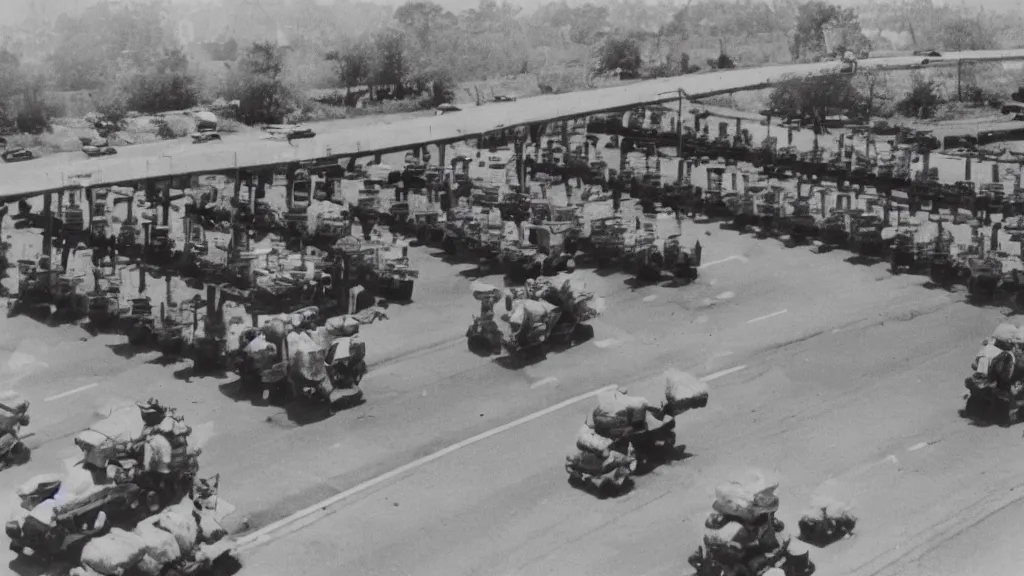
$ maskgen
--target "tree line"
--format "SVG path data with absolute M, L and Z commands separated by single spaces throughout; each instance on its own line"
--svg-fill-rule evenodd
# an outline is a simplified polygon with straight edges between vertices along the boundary
M 507 1 L 481 0 L 477 7 L 455 14 L 428 0 L 412 0 L 392 11 L 355 0 L 339 0 L 332 6 L 310 0 L 260 2 L 260 11 L 244 0 L 224 0 L 219 6 L 194 6 L 188 13 L 171 14 L 158 2 L 100 3 L 38 26 L 41 44 L 30 38 L 7 42 L 0 54 L 0 132 L 46 130 L 48 119 L 59 112 L 46 98 L 47 91 L 87 91 L 101 113 L 116 120 L 131 111 L 150 113 L 184 109 L 217 97 L 238 101 L 238 118 L 246 123 L 279 122 L 290 112 L 307 104 L 306 89 L 329 87 L 347 89 L 348 97 L 334 103 L 351 105 L 367 92 L 378 99 L 420 96 L 425 107 L 451 100 L 458 82 L 530 73 L 552 91 L 590 86 L 598 75 L 607 74 L 626 79 L 684 74 L 703 69 L 763 64 L 768 59 L 802 61 L 824 58 L 836 44 L 865 50 L 889 42 L 871 31 L 887 27 L 910 36 L 914 47 L 973 49 L 995 47 L 1009 33 L 1011 18 L 931 5 L 929 0 L 880 1 L 856 11 L 819 0 L 735 1 L 694 0 L 680 8 L 667 0 L 654 4 L 620 0 L 596 0 L 573 7 L 563 0 L 546 4 L 528 16 Z M 766 57 L 760 42 L 789 53 Z M 181 22 L 187 22 L 192 38 L 183 38 Z

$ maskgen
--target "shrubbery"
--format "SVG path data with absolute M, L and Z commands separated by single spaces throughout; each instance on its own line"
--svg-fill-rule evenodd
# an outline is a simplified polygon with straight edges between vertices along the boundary
M 926 119 L 934 116 L 941 102 L 935 82 L 927 79 L 920 75 L 916 75 L 909 93 L 897 103 L 896 108 L 900 114 L 921 119 Z

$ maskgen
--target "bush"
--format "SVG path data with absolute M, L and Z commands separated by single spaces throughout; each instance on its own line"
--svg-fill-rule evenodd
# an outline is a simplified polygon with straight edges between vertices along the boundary
M 237 71 L 228 77 L 224 96 L 229 100 L 239 100 L 236 117 L 245 124 L 280 123 L 291 111 L 294 96 L 281 79 L 285 64 L 284 51 L 274 43 L 255 43 L 247 51 L 241 61 Z
M 125 100 L 127 107 L 131 110 L 147 114 L 184 110 L 195 106 L 198 102 L 199 91 L 193 78 L 184 74 L 151 72 L 136 75 L 128 88 Z
M 290 94 L 282 84 L 274 78 L 257 75 L 243 75 L 235 77 L 236 85 L 232 91 L 232 99 L 237 99 L 239 103 L 237 114 L 238 119 L 248 125 L 280 123 L 291 110 L 289 103 Z
M 912 87 L 909 93 L 897 103 L 897 111 L 905 116 L 926 119 L 934 116 L 941 102 L 935 82 L 918 75 L 914 75 Z
M 451 74 L 445 71 L 434 73 L 430 81 L 430 103 L 431 107 L 435 107 L 447 103 L 453 102 L 455 98 L 455 91 L 457 86 Z
M 129 109 L 126 96 L 117 90 L 112 89 L 107 91 L 98 98 L 96 102 L 96 110 L 103 118 L 116 125 L 120 126 L 128 115 Z
M 50 125 L 49 116 L 43 102 L 31 102 L 18 111 L 15 122 L 16 127 L 19 132 L 30 134 L 37 135 L 50 130 Z

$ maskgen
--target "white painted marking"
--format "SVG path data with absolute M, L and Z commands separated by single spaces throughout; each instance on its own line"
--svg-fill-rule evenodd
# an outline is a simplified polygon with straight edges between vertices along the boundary
M 731 299 L 735 297 L 735 293 L 730 291 L 727 291 L 722 293 L 715 297 L 716 299 L 721 300 L 726 300 Z
M 643 298 L 643 302 L 652 302 L 656 300 L 657 299 L 657 295 L 650 295 Z
M 702 264 L 698 267 L 701 269 L 731 261 L 737 260 L 741 262 L 746 263 L 750 260 L 745 257 L 737 255 L 735 255 L 723 259 Z
M 862 474 L 889 463 L 896 465 L 898 465 L 899 461 L 895 455 L 888 455 L 888 456 L 879 461 L 869 463 L 861 466 L 850 471 L 848 475 L 857 475 Z
M 751 324 L 785 314 L 789 311 L 786 309 L 784 309 L 767 315 L 752 319 L 747 321 L 747 324 Z
M 914 445 L 908 448 L 907 451 L 910 452 L 916 451 L 924 448 L 928 446 L 930 444 L 926 442 L 921 442 L 919 443 Z
M 555 384 L 558 382 L 558 378 L 554 377 L 546 377 L 531 384 L 530 388 L 534 389 L 545 386 Z
M 17 350 L 10 356 L 7 365 L 8 369 L 15 374 L 24 373 L 35 369 L 48 367 L 47 363 L 38 359 L 36 356 Z
M 733 373 L 738 372 L 747 368 L 746 364 L 738 366 L 716 372 L 699 379 L 704 382 L 709 382 Z
M 606 339 L 602 340 L 596 341 L 595 340 L 594 345 L 600 349 L 605 349 L 619 345 L 621 341 L 614 339 Z
M 284 528 L 310 518 L 315 514 L 326 510 L 336 504 L 404 474 L 440 459 L 452 453 L 587 399 L 604 392 L 616 389 L 618 385 L 611 385 L 573 397 L 544 409 L 457 443 L 359 484 L 334 496 L 271 524 L 237 540 L 238 549 L 245 549 L 268 542 L 271 538 L 271 534 Z
M 79 392 L 81 392 L 98 386 L 98 383 L 92 383 L 66 392 L 49 397 L 44 399 L 45 402 L 49 402 L 55 400 L 70 396 Z

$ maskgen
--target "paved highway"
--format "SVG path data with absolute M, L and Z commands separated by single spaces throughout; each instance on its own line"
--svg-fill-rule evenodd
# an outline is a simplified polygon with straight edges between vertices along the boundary
M 616 366 L 635 366 L 633 376 L 671 364 L 705 374 L 744 367 L 712 381 L 709 408 L 683 416 L 678 433 L 690 456 L 638 479 L 636 489 L 624 497 L 601 501 L 568 487 L 562 464 L 576 431 L 595 403 L 587 399 L 478 442 L 347 498 L 321 520 L 253 550 L 242 573 L 269 576 L 297 570 L 304 574 L 531 575 L 685 574 L 687 555 L 701 542 L 702 522 L 712 502 L 714 486 L 751 466 L 781 474 L 782 519 L 794 528 L 800 512 L 819 491 L 854 503 L 861 518 L 855 537 L 811 553 L 821 575 L 874 574 L 883 567 L 899 568 L 902 552 L 941 537 L 935 526 L 951 530 L 971 524 L 984 507 L 1017 497 L 1011 490 L 1020 488 L 1019 431 L 972 427 L 958 416 L 962 376 L 978 343 L 1001 318 L 998 313 L 968 307 L 949 294 L 898 284 L 908 282 L 866 269 L 829 270 L 836 285 L 816 284 L 814 266 L 808 264 L 805 288 L 776 304 L 777 290 L 762 300 L 788 312 L 771 318 L 769 307 L 721 316 L 725 309 L 707 314 L 715 332 L 681 326 L 648 345 L 633 344 L 604 366 L 605 377 L 593 377 L 589 368 L 558 375 L 571 380 L 561 397 L 632 379 L 612 376 Z M 663 384 L 655 378 L 632 383 L 632 390 L 657 399 Z M 965 574 L 1008 574 L 988 567 L 979 553 Z M 755 282 L 764 275 L 738 263 L 735 267 Z M 654 360 L 647 350 L 660 344 L 672 351 Z M 973 544 L 985 551 L 992 540 Z
M 6 319 L 0 335 L 0 389 L 15 389 L 32 401 L 33 461 L 0 474 L 0 514 L 14 507 L 13 488 L 35 474 L 58 471 L 64 460 L 79 456 L 71 437 L 113 404 L 155 396 L 181 410 L 202 446 L 202 474 L 222 473 L 222 496 L 237 510 L 226 520 L 232 531 L 261 530 L 327 498 L 345 496 L 324 520 L 290 534 L 301 522 L 268 533 L 269 544 L 249 550 L 244 574 L 416 574 L 677 574 L 695 545 L 716 484 L 750 465 L 782 473 L 783 518 L 793 527 L 798 513 L 819 488 L 855 501 L 863 519 L 857 536 L 813 555 L 822 574 L 869 574 L 938 539 L 957 527 L 1000 502 L 1022 472 L 1014 457 L 1020 431 L 970 427 L 957 416 L 964 374 L 979 342 L 1002 318 L 998 311 L 965 306 L 960 294 L 924 289 L 916 276 L 893 277 L 882 267 L 847 264 L 844 251 L 821 255 L 687 221 L 681 226 L 687 243 L 700 239 L 705 248 L 700 280 L 689 287 L 634 287 L 623 274 L 582 272 L 594 292 L 608 299 L 609 310 L 594 322 L 594 340 L 519 370 L 467 352 L 463 335 L 478 305 L 468 292 L 472 265 L 445 263 L 433 249 L 412 249 L 421 276 L 412 305 L 390 308 L 391 319 L 363 329 L 372 370 L 364 382 L 366 405 L 328 418 L 303 404 L 272 408 L 239 394 L 233 378 L 191 377 L 186 364 L 162 365 L 152 353 L 132 356 L 119 337 L 89 337 L 77 328 L 48 328 L 26 318 Z M 670 365 L 714 376 L 709 408 L 683 416 L 678 436 L 692 456 L 639 479 L 633 494 L 602 502 L 568 487 L 562 462 L 594 400 L 563 403 L 602 387 L 625 383 L 654 401 L 663 393 L 656 375 Z M 41 571 L 4 553 L 2 560 L 23 575 Z M 678 226 L 672 218 L 659 221 L 666 234 Z M 448 447 L 443 459 L 429 456 Z
M 634 391 L 659 398 L 661 384 L 644 378 L 673 365 L 704 374 L 745 367 L 714 382 L 710 408 L 684 417 L 679 436 L 694 456 L 640 479 L 633 495 L 601 503 L 568 487 L 561 461 L 593 400 L 583 401 L 463 449 L 390 483 L 352 497 L 328 520 L 254 551 L 246 573 L 276 575 L 300 565 L 310 574 L 336 574 L 340 565 L 363 574 L 442 574 L 518 573 L 613 573 L 631 565 L 653 574 L 684 561 L 687 548 L 697 542 L 693 525 L 709 505 L 711 488 L 737 467 L 761 464 L 784 472 L 785 511 L 793 513 L 831 470 L 843 480 L 854 467 L 883 458 L 900 444 L 946 439 L 915 457 L 955 448 L 940 461 L 970 462 L 960 449 L 982 441 L 1002 447 L 1010 439 L 1005 432 L 969 429 L 956 415 L 960 377 L 981 337 L 994 326 L 998 314 L 957 304 L 958 296 L 919 287 L 920 279 L 845 263 L 843 253 L 817 255 L 702 225 L 683 223 L 688 241 L 700 238 L 706 248 L 701 280 L 689 287 L 631 287 L 624 276 L 584 273 L 595 292 L 609 299 L 609 311 L 595 322 L 595 340 L 518 371 L 468 353 L 461 335 L 477 306 L 453 268 L 416 249 L 423 273 L 415 305 L 392 310 L 392 319 L 364 330 L 373 369 L 365 381 L 366 405 L 327 419 L 303 406 L 267 407 L 238 396 L 231 378 L 186 378 L 185 365 L 161 366 L 152 354 L 125 358 L 116 338 L 86 338 L 79 330 L 46 328 L 25 318 L 8 319 L 0 347 L 6 354 L 8 384 L 33 400 L 33 461 L 0 476 L 0 493 L 10 507 L 13 488 L 34 474 L 59 470 L 61 460 L 77 455 L 70 436 L 93 421 L 96 407 L 154 396 L 180 408 L 204 446 L 203 474 L 222 473 L 223 497 L 238 509 L 228 522 L 232 529 L 258 528 L 434 452 L 594 389 L 641 379 Z M 868 477 L 858 498 L 865 505 L 863 535 L 841 546 L 862 545 L 910 527 L 885 514 L 886 504 L 909 487 Z M 982 491 L 1014 465 L 993 448 L 988 476 L 972 481 Z M 928 476 L 913 475 L 911 501 L 934 505 L 939 493 L 928 491 Z M 611 558 L 602 546 L 623 537 Z M 622 530 L 601 526 L 618 517 Z M 635 510 L 660 497 L 659 505 Z
M 67 157 L 50 157 L 0 167 L 0 198 L 14 198 L 62 189 L 78 181 L 84 186 L 126 183 L 176 174 L 213 172 L 323 158 L 371 154 L 378 151 L 406 150 L 416 146 L 439 142 L 454 142 L 504 128 L 540 123 L 648 103 L 669 101 L 680 90 L 690 99 L 741 90 L 766 87 L 792 76 L 810 76 L 837 72 L 839 62 L 822 62 L 705 73 L 653 80 L 623 86 L 587 91 L 585 97 L 575 94 L 548 95 L 507 103 L 491 104 L 437 117 L 413 118 L 366 130 L 362 120 L 345 127 L 339 121 L 313 138 L 291 142 L 264 140 L 255 135 L 242 136 L 217 144 L 192 145 L 182 140 L 145 145 L 144 151 L 104 158 L 67 161 Z M 1024 50 L 947 53 L 938 58 L 904 57 L 869 59 L 859 62 L 860 69 L 903 69 L 954 64 L 958 61 L 1024 60 Z

